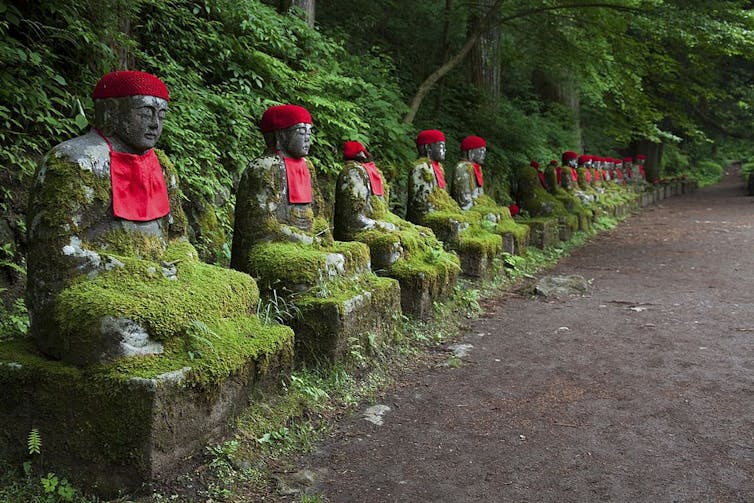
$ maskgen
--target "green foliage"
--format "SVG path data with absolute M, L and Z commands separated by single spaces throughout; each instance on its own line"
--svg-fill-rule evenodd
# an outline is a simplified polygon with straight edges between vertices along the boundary
M 42 442 L 41 436 L 37 428 L 32 428 L 29 433 L 27 440 L 27 447 L 29 455 L 37 454 L 41 454 Z
M 712 184 L 717 183 L 723 178 L 725 166 L 718 161 L 710 160 L 704 160 L 699 162 L 693 167 L 693 171 L 691 172 L 691 176 L 696 179 L 700 187 Z

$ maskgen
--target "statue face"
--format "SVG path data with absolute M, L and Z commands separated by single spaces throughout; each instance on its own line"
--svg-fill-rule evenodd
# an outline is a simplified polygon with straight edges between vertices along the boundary
M 446 146 L 444 141 L 440 141 L 442 142 L 437 142 L 427 145 L 427 155 L 430 160 L 437 161 L 445 161 Z
M 469 161 L 479 164 L 483 164 L 486 157 L 486 147 L 482 147 L 468 150 L 466 154 Z
M 164 120 L 167 110 L 167 101 L 161 98 L 150 96 L 132 96 L 119 100 L 118 112 L 112 124 L 112 135 L 118 144 L 117 149 L 132 153 L 142 153 L 154 147 L 162 133 Z
M 305 157 L 309 152 L 311 146 L 312 124 L 300 123 L 283 130 L 279 143 L 279 148 L 284 156 L 295 158 Z
M 578 163 L 577 160 L 578 159 L 571 159 L 568 161 L 568 165 L 573 168 L 576 168 Z

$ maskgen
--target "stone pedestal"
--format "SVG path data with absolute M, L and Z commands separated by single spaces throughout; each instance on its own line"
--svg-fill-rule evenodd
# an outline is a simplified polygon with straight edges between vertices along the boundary
M 247 405 L 251 390 L 256 387 L 277 385 L 281 372 L 289 372 L 292 360 L 293 333 L 287 327 L 278 327 L 258 349 L 255 357 L 222 359 L 209 375 L 190 362 L 154 356 L 119 360 L 116 364 L 80 368 L 50 359 L 38 353 L 30 342 L 8 342 L 0 344 L 0 425 L 0 453 L 20 462 L 28 459 L 27 438 L 32 428 L 36 428 L 41 435 L 43 469 L 71 479 L 75 485 L 87 488 L 106 498 L 124 490 L 129 492 L 147 490 L 153 480 L 170 478 L 179 472 L 185 459 L 204 448 L 207 443 L 221 437 L 230 419 Z M 194 355 L 197 363 L 203 360 L 201 355 Z M 207 377 L 211 382 L 196 382 Z
M 530 245 L 540 249 L 555 245 L 560 241 L 559 234 L 559 226 L 557 218 L 551 217 L 540 217 L 536 218 L 526 219 L 524 221 L 530 228 Z
M 572 237 L 573 233 L 579 229 L 579 216 L 572 214 L 567 215 L 558 217 L 558 225 L 559 231 L 558 236 L 560 241 L 568 241 Z
M 297 360 L 307 362 L 334 362 L 348 353 L 350 344 L 359 344 L 366 352 L 371 345 L 370 336 L 375 343 L 382 341 L 396 330 L 401 319 L 401 293 L 398 281 L 391 278 L 370 275 L 353 283 L 347 281 L 333 283 L 331 291 L 319 293 L 326 296 L 321 297 L 315 292 L 308 292 L 297 299 L 295 304 L 301 313 L 290 323 L 296 335 L 295 351 Z

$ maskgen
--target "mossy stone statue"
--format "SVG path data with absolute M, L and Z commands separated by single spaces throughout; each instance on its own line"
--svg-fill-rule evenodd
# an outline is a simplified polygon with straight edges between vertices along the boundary
M 509 208 L 499 205 L 494 199 L 484 194 L 484 175 L 482 166 L 486 157 L 486 142 L 482 137 L 472 135 L 463 139 L 461 143 L 461 159 L 454 168 L 450 193 L 453 198 L 462 210 L 479 214 L 482 220 L 491 223 L 490 230 L 502 237 L 504 251 L 512 254 L 521 253 L 525 248 L 528 241 L 529 228 L 525 225 L 518 223 L 512 218 Z
M 432 314 L 434 301 L 442 299 L 453 290 L 460 268 L 458 258 L 453 254 L 445 251 L 431 229 L 413 224 L 390 212 L 388 205 L 389 197 L 389 188 L 368 152 L 360 142 L 349 141 L 344 144 L 345 164 L 338 177 L 335 192 L 335 206 L 334 237 L 339 240 L 364 242 L 369 246 L 373 270 L 379 274 L 398 279 L 401 289 L 402 312 L 426 319 Z
M 370 249 L 365 243 L 335 241 L 325 214 L 324 202 L 317 185 L 313 165 L 307 157 L 311 143 L 312 118 L 305 108 L 295 105 L 277 105 L 265 111 L 260 124 L 268 149 L 264 155 L 252 161 L 242 175 L 237 192 L 231 267 L 254 275 L 265 293 L 289 297 L 299 314 L 290 321 L 296 333 L 296 352 L 303 359 L 337 359 L 345 353 L 349 337 L 365 337 L 370 330 L 378 334 L 391 330 L 396 316 L 400 316 L 400 295 L 398 283 L 394 279 L 376 277 L 370 270 Z
M 447 191 L 444 171 L 441 163 L 445 158 L 445 138 L 443 132 L 436 130 L 426 130 L 419 133 L 416 143 L 419 157 L 414 163 L 409 174 L 408 185 L 407 220 L 417 224 L 431 228 L 447 249 L 456 251 L 460 257 L 462 272 L 467 275 L 477 277 L 487 275 L 491 270 L 492 261 L 504 250 L 501 236 L 490 231 L 495 227 L 493 222 L 484 222 L 478 213 L 463 212 Z
M 279 371 L 290 369 L 293 355 L 293 331 L 287 326 L 263 323 L 255 316 L 259 294 L 256 283 L 249 275 L 199 262 L 196 250 L 186 239 L 186 220 L 181 207 L 177 172 L 165 154 L 153 149 L 161 134 L 169 100 L 167 86 L 154 75 L 136 71 L 118 71 L 103 76 L 94 90 L 95 119 L 93 131 L 53 147 L 35 174 L 28 213 L 29 248 L 27 301 L 30 313 L 32 341 L 0 342 L 0 420 L 6 430 L 0 441 L 2 452 L 28 457 L 25 441 L 31 423 L 44 432 L 46 459 L 58 472 L 87 482 L 101 494 L 113 494 L 123 488 L 134 489 L 174 470 L 178 463 L 206 444 L 248 400 L 252 389 L 263 379 L 279 380 Z

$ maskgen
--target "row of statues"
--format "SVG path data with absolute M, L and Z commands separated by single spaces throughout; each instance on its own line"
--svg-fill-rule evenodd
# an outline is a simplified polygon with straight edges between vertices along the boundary
M 462 159 L 447 178 L 443 166 L 446 147 L 442 131 L 423 130 L 415 140 L 419 155 L 409 174 L 406 219 L 389 210 L 389 187 L 368 149 L 352 140 L 344 144 L 345 165 L 336 181 L 334 223 L 332 230 L 309 154 L 312 138 L 312 117 L 305 108 L 294 105 L 276 105 L 265 111 L 259 124 L 267 149 L 244 170 L 237 191 L 230 270 L 202 263 L 187 237 L 187 222 L 180 205 L 178 176 L 168 157 L 154 148 L 162 132 L 170 97 L 164 82 L 152 75 L 134 70 L 105 74 L 93 90 L 95 113 L 92 131 L 54 147 L 36 173 L 29 211 L 28 302 L 33 336 L 43 353 L 81 366 L 131 355 L 161 354 L 170 341 L 185 334 L 198 323 L 217 334 L 225 327 L 251 331 L 260 288 L 323 298 L 346 287 L 375 295 L 375 272 L 400 284 L 402 310 L 420 312 L 453 289 L 460 271 L 476 277 L 503 251 L 513 253 L 525 247 L 530 227 L 511 216 L 511 207 L 501 205 L 484 193 L 485 139 L 469 135 L 461 142 Z M 528 166 L 518 172 L 516 200 L 532 216 L 560 216 L 566 221 L 600 199 L 605 190 L 591 180 L 622 178 L 612 161 L 584 159 L 566 151 L 562 167 L 550 164 L 541 177 Z

